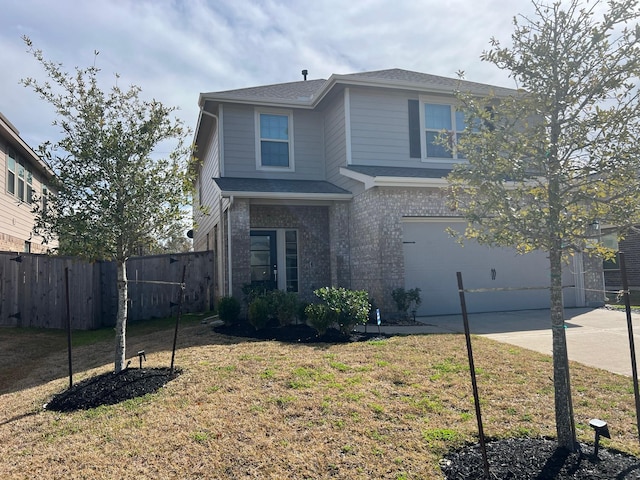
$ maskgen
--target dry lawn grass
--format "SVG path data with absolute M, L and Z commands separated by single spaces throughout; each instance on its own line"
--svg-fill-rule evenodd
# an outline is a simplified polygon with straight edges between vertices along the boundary
M 111 406 L 65 414 L 42 410 L 43 403 L 68 385 L 64 334 L 48 332 L 22 332 L 0 330 L 3 366 L 17 373 L 0 375 L 0 470 L 3 478 L 167 479 L 172 478 L 263 478 L 442 479 L 438 461 L 447 450 L 478 440 L 464 338 L 457 335 L 408 336 L 355 344 L 293 345 L 220 336 L 195 319 L 181 328 L 176 363 L 185 372 L 158 393 Z M 476 337 L 474 348 L 486 435 L 494 438 L 555 435 L 550 357 Z M 631 379 L 573 364 L 574 406 L 580 441 L 592 442 L 593 435 L 587 421 L 595 415 L 609 422 L 613 440 L 603 439 L 603 446 L 639 454 Z M 129 332 L 128 351 L 147 350 L 147 367 L 169 366 L 173 330 Z M 75 381 L 112 369 L 113 339 L 74 349 Z

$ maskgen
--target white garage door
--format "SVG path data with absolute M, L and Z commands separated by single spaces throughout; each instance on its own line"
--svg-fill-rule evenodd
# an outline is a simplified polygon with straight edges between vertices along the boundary
M 461 247 L 445 230 L 450 227 L 462 233 L 465 224 L 459 220 L 449 219 L 420 219 L 410 218 L 403 222 L 403 240 L 406 289 L 420 287 L 422 303 L 417 315 L 461 314 L 461 309 L 457 283 L 456 272 L 461 271 L 465 289 L 518 288 L 545 287 L 549 285 L 549 263 L 545 253 L 537 252 L 521 255 L 509 248 L 490 248 L 468 240 Z M 549 289 L 530 290 L 469 293 L 465 295 L 468 312 L 483 312 L 549 308 Z M 576 297 L 573 287 L 564 293 L 565 306 L 570 307 L 576 305 Z M 573 285 L 575 281 L 568 267 L 563 273 L 563 285 Z

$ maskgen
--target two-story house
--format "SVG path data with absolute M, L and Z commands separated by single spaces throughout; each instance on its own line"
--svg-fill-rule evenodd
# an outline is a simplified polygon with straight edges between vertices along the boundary
M 463 248 L 446 233 L 448 226 L 461 231 L 466 223 L 447 206 L 447 174 L 455 163 L 465 161 L 435 141 L 443 130 L 451 132 L 452 139 L 464 129 L 463 118 L 456 112 L 454 89 L 463 88 L 482 96 L 492 90 L 498 95 L 509 95 L 511 90 L 397 69 L 333 76 L 326 80 L 311 80 L 200 94 L 200 114 L 195 135 L 196 155 L 200 161 L 196 190 L 194 249 L 215 249 L 217 260 L 217 294 L 241 297 L 243 285 L 252 283 L 299 293 L 302 299 L 314 301 L 313 289 L 330 285 L 366 290 L 384 314 L 396 310 L 390 293 L 396 288 L 421 288 L 422 303 L 418 315 L 460 313 L 456 271 L 462 271 L 467 288 L 483 289 L 524 287 L 528 290 L 486 292 L 467 299 L 469 310 L 478 312 L 549 307 L 548 290 L 531 288 L 549 286 L 548 262 L 543 252 L 520 255 L 508 248 L 490 248 L 467 241 Z M 603 303 L 590 289 L 602 289 L 602 272 L 585 267 L 580 256 L 565 270 L 565 302 L 568 307 Z
M 20 136 L 18 131 L 5 116 L 0 113 L 0 182 L 2 189 L 0 196 L 0 250 L 4 251 L 21 252 L 44 253 L 56 247 L 58 243 L 43 244 L 42 238 L 36 237 L 32 234 L 34 223 L 33 205 L 36 200 L 42 202 L 47 192 L 51 192 L 50 182 L 54 174 L 48 166 L 25 142 Z

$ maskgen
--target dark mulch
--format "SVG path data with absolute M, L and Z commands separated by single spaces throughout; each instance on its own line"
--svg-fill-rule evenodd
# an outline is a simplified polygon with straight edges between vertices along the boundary
M 557 447 L 555 440 L 516 438 L 490 442 L 486 444 L 490 475 L 488 478 L 494 480 L 519 479 L 593 480 L 640 479 L 640 459 L 620 452 L 600 448 L 597 460 L 593 455 L 593 445 L 580 444 L 582 452 L 573 453 Z M 447 480 L 485 479 L 484 464 L 480 447 L 476 444 L 451 453 L 441 461 L 441 468 Z
M 128 368 L 118 373 L 110 372 L 90 378 L 75 384 L 70 388 L 54 396 L 44 407 L 49 410 L 64 412 L 94 408 L 103 405 L 110 405 L 155 392 L 181 373 L 177 368 L 172 374 L 169 368 L 152 368 L 146 369 Z
M 378 333 L 377 326 L 368 326 L 367 332 L 352 332 L 348 335 L 344 335 L 337 329 L 333 328 L 329 328 L 323 335 L 319 335 L 316 330 L 307 325 L 300 324 L 283 327 L 277 326 L 269 326 L 265 328 L 257 330 L 248 323 L 233 325 L 223 325 L 214 327 L 213 330 L 217 333 L 232 336 L 264 340 L 272 340 L 290 343 L 345 343 L 352 342 L 367 341 L 375 339 L 388 338 L 388 335 Z

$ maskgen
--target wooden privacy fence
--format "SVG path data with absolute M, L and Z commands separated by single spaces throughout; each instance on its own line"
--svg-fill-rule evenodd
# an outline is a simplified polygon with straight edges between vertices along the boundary
M 0 252 L 0 326 L 66 328 L 66 302 L 65 269 L 69 272 L 69 291 L 71 324 L 73 329 L 91 329 L 115 325 L 117 312 L 116 264 L 112 262 L 100 262 L 90 263 L 74 258 L 21 253 Z M 135 257 L 127 261 L 127 274 L 129 282 L 129 305 L 128 320 L 132 322 L 176 314 L 178 297 L 183 268 L 186 264 L 185 295 L 182 309 L 183 313 L 209 311 L 213 305 L 213 289 L 214 268 L 212 252 L 191 252 L 182 254 Z

